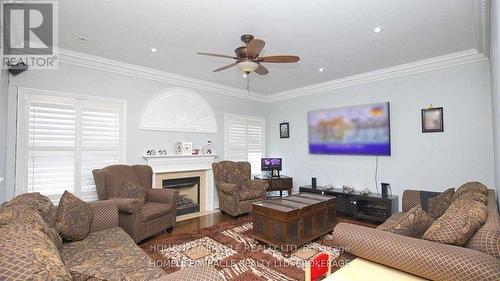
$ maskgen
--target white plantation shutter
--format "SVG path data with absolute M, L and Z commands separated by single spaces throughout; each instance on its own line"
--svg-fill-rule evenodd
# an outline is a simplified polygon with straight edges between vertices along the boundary
M 122 140 L 121 132 L 122 108 L 121 104 L 86 101 L 82 101 L 80 126 L 81 130 L 81 152 L 80 156 L 81 170 L 81 197 L 86 198 L 91 197 L 95 195 L 95 186 L 92 171 L 94 169 L 104 167 L 121 162 Z
M 265 137 L 264 139 L 265 122 L 265 118 L 230 114 L 225 114 L 225 159 L 235 161 L 249 161 L 252 167 L 252 173 L 255 174 L 260 172 L 260 161 L 265 152 Z
M 91 170 L 123 162 L 124 158 L 124 119 L 125 103 L 121 101 L 95 100 L 88 98 L 30 89 L 19 89 L 18 132 L 16 174 L 16 194 L 27 192 L 39 192 L 46 195 L 57 203 L 65 189 L 85 200 L 93 200 L 97 199 L 94 181 Z

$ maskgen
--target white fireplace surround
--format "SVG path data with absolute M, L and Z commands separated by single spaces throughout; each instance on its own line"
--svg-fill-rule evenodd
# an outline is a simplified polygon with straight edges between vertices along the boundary
M 153 170 L 153 188 L 157 187 L 155 180 L 157 174 L 181 172 L 200 171 L 204 171 L 206 174 L 206 187 L 205 210 L 199 210 L 201 211 L 210 212 L 218 208 L 218 198 L 216 193 L 212 169 L 212 165 L 217 157 L 217 155 L 209 154 L 204 154 L 200 155 L 165 155 L 143 156 L 147 163 Z

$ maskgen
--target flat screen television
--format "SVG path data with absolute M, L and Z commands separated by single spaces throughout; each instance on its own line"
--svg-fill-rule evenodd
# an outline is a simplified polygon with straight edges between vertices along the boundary
M 372 155 L 391 156 L 390 128 L 390 111 L 389 102 L 382 103 L 318 110 L 308 112 L 308 121 L 309 153 L 314 154 L 362 155 Z
M 282 159 L 280 158 L 261 158 L 261 171 L 272 171 L 273 169 L 273 168 L 278 170 L 281 171 L 282 169 Z

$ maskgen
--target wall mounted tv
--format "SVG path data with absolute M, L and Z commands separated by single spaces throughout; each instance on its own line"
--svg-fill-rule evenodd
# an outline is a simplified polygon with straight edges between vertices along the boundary
M 312 111 L 308 112 L 309 153 L 314 154 L 364 155 L 372 155 L 391 156 L 390 129 L 390 113 L 389 102 L 380 103 Z

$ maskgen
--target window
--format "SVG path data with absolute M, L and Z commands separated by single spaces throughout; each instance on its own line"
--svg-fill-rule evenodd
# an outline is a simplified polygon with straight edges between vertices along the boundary
M 225 159 L 235 161 L 248 161 L 251 165 L 253 174 L 260 173 L 260 162 L 265 152 L 265 139 L 264 135 L 265 129 L 265 118 L 229 114 L 225 114 Z
M 92 173 L 93 169 L 124 162 L 125 158 L 124 148 L 125 138 L 124 126 L 126 103 L 122 101 L 77 96 L 33 89 L 19 89 L 19 97 L 16 166 L 16 194 L 28 192 L 39 192 L 47 196 L 54 201 L 58 201 L 64 190 L 68 190 L 84 200 L 95 200 L 97 196 Z

